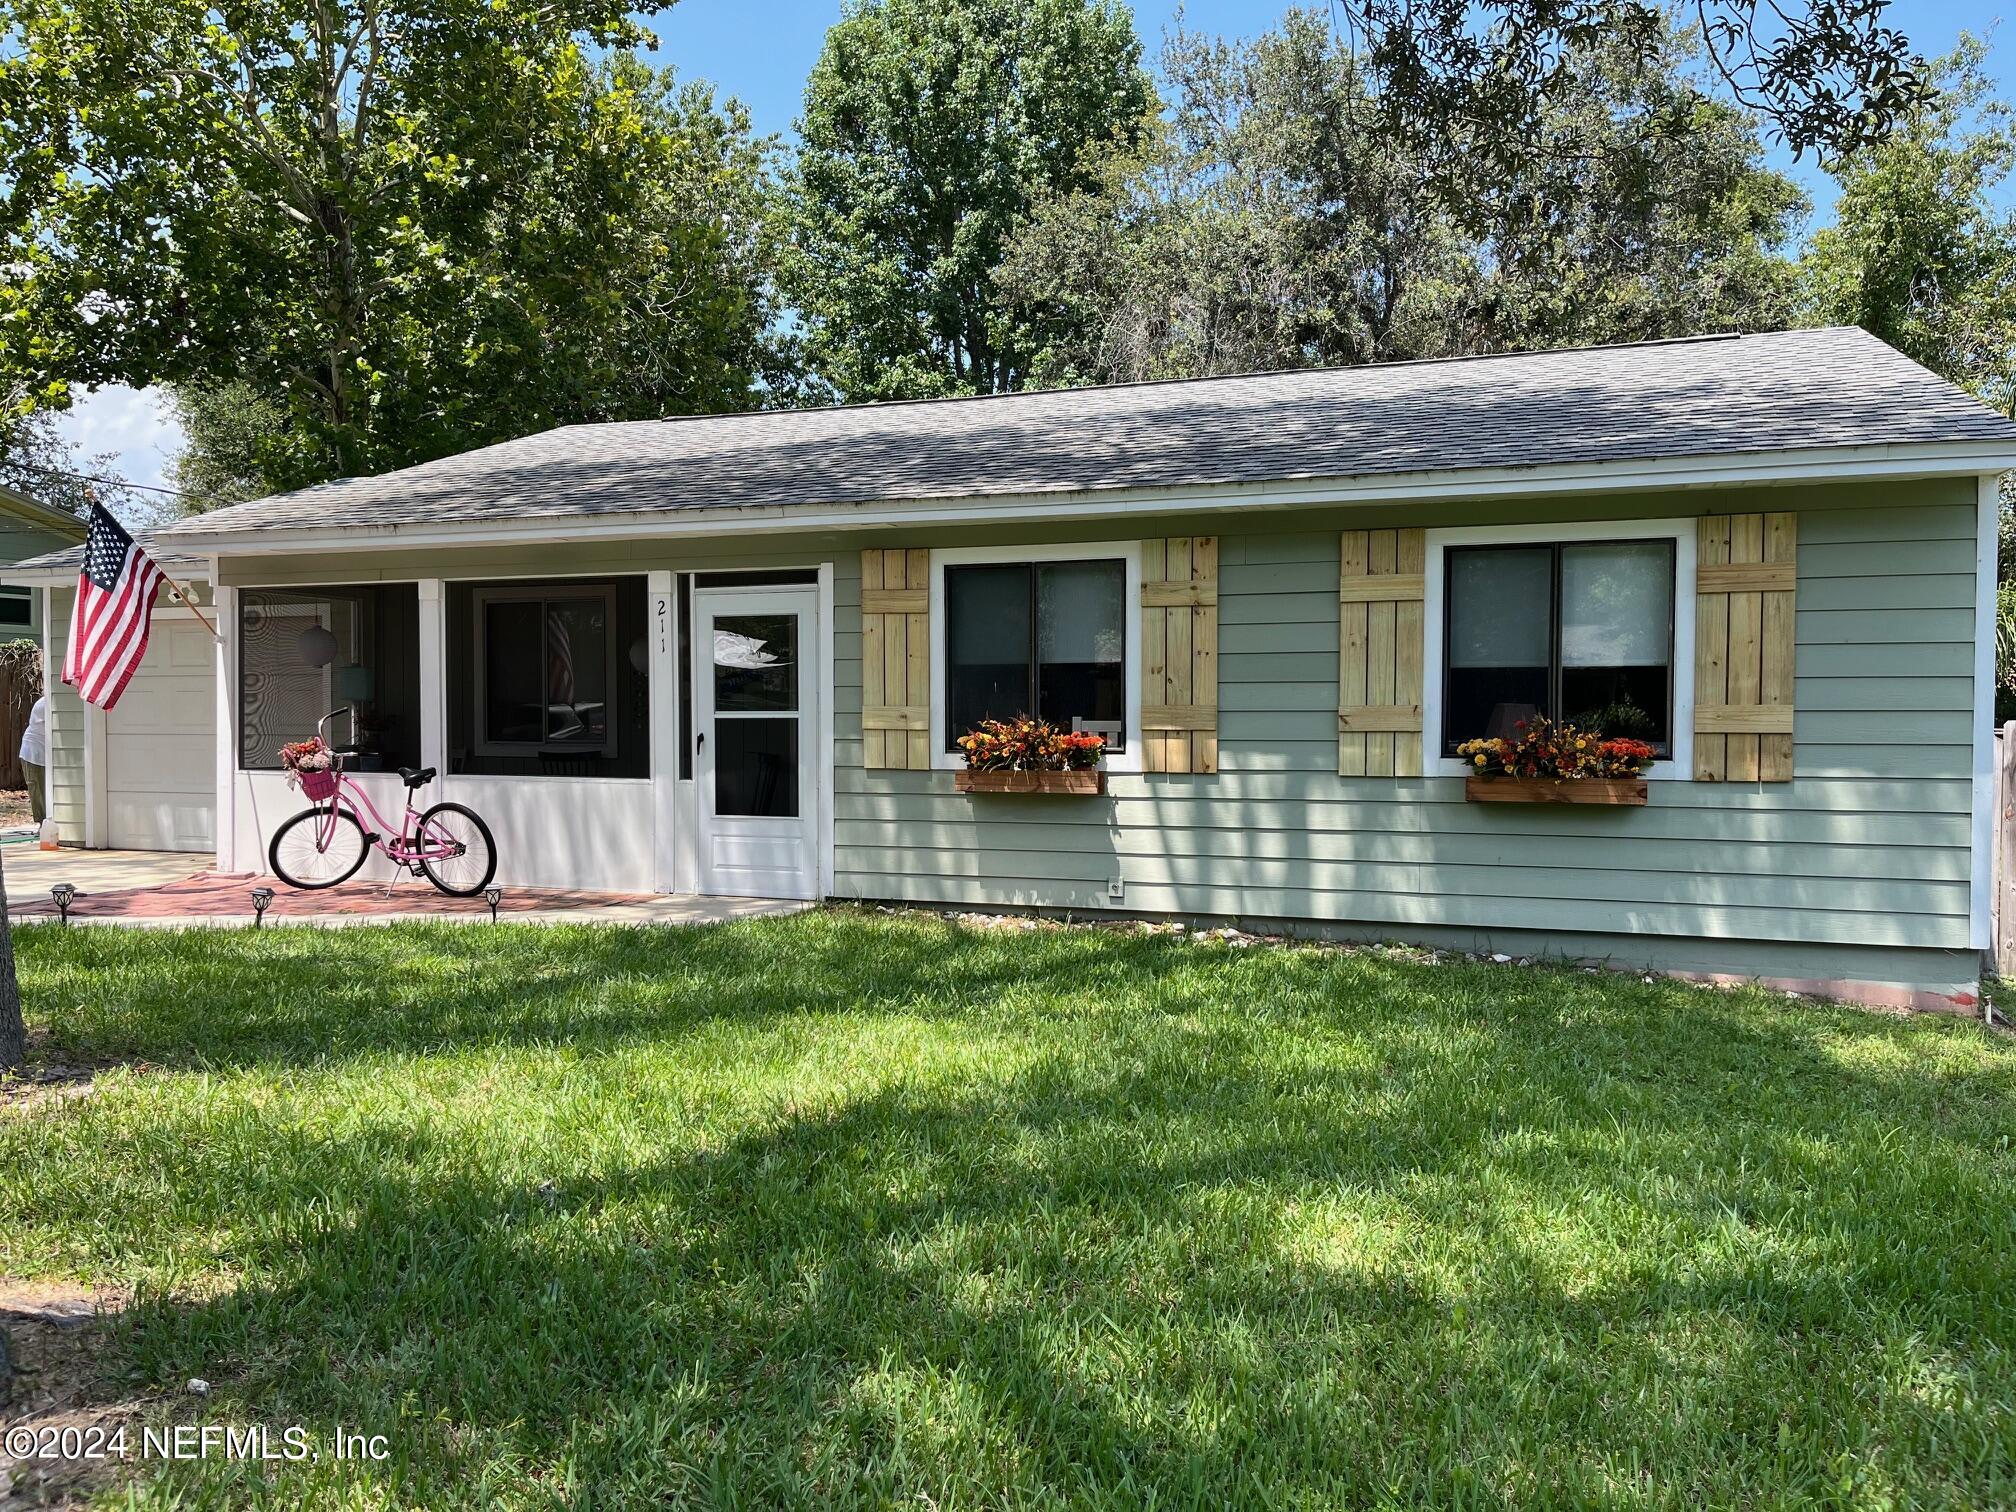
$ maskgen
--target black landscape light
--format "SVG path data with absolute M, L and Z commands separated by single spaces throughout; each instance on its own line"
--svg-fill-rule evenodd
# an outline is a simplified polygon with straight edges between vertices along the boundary
M 257 887 L 251 890 L 250 895 L 255 914 L 255 928 L 263 927 L 263 916 L 275 898 L 275 891 L 269 887 Z
M 58 907 L 61 922 L 67 926 L 70 906 L 77 892 L 73 885 L 66 882 L 53 885 L 50 890 L 51 895 Z
M 502 895 L 502 888 L 495 886 L 485 888 L 484 895 L 489 906 L 493 923 L 497 922 L 498 911 Z

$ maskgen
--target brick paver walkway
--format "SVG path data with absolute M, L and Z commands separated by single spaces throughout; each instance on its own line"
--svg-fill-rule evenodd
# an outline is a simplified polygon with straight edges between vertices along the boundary
M 270 885 L 276 894 L 265 918 L 270 923 L 434 917 L 489 917 L 489 904 L 480 896 L 468 899 L 445 896 L 423 881 L 402 880 L 388 895 L 383 884 L 354 882 L 314 892 L 290 889 L 270 878 L 239 874 L 206 873 L 152 887 L 78 893 L 69 909 L 72 920 L 140 923 L 171 920 L 192 922 L 250 922 L 253 916 L 251 889 Z M 675 899 L 658 895 L 511 887 L 503 889 L 499 914 L 639 922 L 694 922 L 802 907 L 732 899 Z M 47 896 L 9 906 L 18 917 L 54 916 L 59 910 Z

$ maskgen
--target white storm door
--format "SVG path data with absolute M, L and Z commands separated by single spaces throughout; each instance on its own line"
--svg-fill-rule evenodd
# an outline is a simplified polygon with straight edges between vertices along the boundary
M 815 766 L 820 698 L 815 588 L 703 589 L 694 594 L 695 785 L 700 891 L 718 895 L 810 899 L 818 897 L 818 785 Z

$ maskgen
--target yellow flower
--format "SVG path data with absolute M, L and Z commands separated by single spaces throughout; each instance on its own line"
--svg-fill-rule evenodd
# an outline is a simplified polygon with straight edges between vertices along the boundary
M 1487 758 L 1485 754 L 1480 752 L 1474 758 L 1475 764 L 1480 767 L 1486 764 Z

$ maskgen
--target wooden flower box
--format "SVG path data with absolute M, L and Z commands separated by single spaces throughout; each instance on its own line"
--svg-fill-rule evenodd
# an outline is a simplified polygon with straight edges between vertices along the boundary
M 1575 779 L 1471 776 L 1465 779 L 1465 800 L 1472 802 L 1534 804 L 1644 805 L 1648 802 L 1649 785 L 1643 777 L 1616 779 L 1580 778 Z
M 970 793 L 1100 795 L 1106 791 L 1106 772 L 1098 769 L 1067 771 L 976 771 L 961 769 L 954 772 L 956 790 Z

